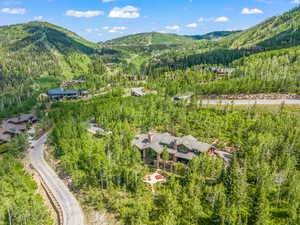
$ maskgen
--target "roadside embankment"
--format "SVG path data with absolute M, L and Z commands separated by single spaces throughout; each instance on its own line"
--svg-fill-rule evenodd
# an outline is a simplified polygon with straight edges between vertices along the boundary
M 294 94 L 240 94 L 236 95 L 200 95 L 196 96 L 197 98 L 206 99 L 227 99 L 231 100 L 240 99 L 254 99 L 252 100 L 259 99 L 268 99 L 272 100 L 279 99 L 299 99 L 300 101 L 300 95 Z

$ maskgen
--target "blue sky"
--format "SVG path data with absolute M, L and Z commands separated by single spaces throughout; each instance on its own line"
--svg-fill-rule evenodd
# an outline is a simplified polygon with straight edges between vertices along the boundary
M 299 4 L 300 0 L 0 0 L 0 25 L 7 25 L 19 23 L 23 23 L 35 20 L 46 21 L 64 27 L 73 31 L 91 41 L 102 41 L 134 33 L 154 31 L 183 34 L 202 34 L 213 31 L 220 30 L 230 30 L 245 29 L 258 23 L 272 16 L 280 14 L 293 8 Z

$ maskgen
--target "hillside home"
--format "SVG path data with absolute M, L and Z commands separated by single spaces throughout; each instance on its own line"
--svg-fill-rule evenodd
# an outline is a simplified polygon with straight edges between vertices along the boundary
M 0 145 L 3 144 L 4 144 L 10 141 L 11 139 L 10 135 L 4 134 L 1 129 L 0 127 Z
M 176 137 L 168 133 L 152 133 L 148 134 L 142 134 L 137 136 L 137 138 L 132 141 L 132 144 L 138 148 L 141 152 L 145 163 L 155 166 L 156 168 L 160 168 L 160 164 L 162 160 L 162 155 L 165 149 L 169 155 L 169 161 L 174 162 L 172 163 L 179 162 L 186 164 L 195 157 L 203 153 L 209 153 L 214 154 L 216 148 L 211 145 L 206 143 L 200 142 L 195 138 L 191 135 L 182 137 Z
M 207 69 L 221 76 L 225 76 L 224 75 L 233 73 L 235 70 L 235 68 L 222 68 L 216 67 L 212 67 Z
M 89 121 L 88 130 L 91 134 L 95 135 L 99 134 L 100 135 L 108 135 L 112 134 L 112 131 L 106 131 L 100 127 L 98 125 L 95 119 L 93 119 Z
M 34 115 L 30 114 L 22 114 L 18 117 L 9 119 L 8 122 L 8 123 L 15 124 L 22 124 L 26 123 L 30 122 L 28 123 L 33 123 L 37 121 L 37 119 Z
M 144 88 L 140 87 L 141 88 L 131 88 L 131 96 L 140 97 L 145 96 Z
M 52 89 L 47 92 L 47 96 L 48 95 L 50 99 L 54 100 L 58 100 L 64 98 L 64 97 L 71 98 L 77 98 L 77 97 L 79 94 L 79 90 L 74 90 L 66 91 L 65 92 L 63 88 L 55 88 L 57 89 Z
M 3 144 L 8 142 L 14 137 L 19 134 L 20 134 L 26 130 L 26 124 L 29 123 L 33 123 L 37 121 L 37 119 L 34 115 L 30 114 L 22 114 L 18 117 L 9 119 L 2 122 L 2 124 L 0 124 L 0 144 Z

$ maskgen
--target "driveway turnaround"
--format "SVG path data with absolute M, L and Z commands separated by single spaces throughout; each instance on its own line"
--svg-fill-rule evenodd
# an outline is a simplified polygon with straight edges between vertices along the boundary
M 278 105 L 282 104 L 291 105 L 300 105 L 300 100 L 296 99 L 251 99 L 233 100 L 220 100 L 210 99 L 212 100 L 206 99 L 201 100 L 202 104 L 221 105 L 233 104 L 234 105 L 253 105 L 257 104 L 258 105 Z
M 84 215 L 81 208 L 79 204 L 75 198 L 62 181 L 53 170 L 47 163 L 44 158 L 44 152 L 45 144 L 47 140 L 47 133 L 37 140 L 33 141 L 32 144 L 33 147 L 30 151 L 30 160 L 33 167 L 37 170 L 39 174 L 50 190 L 59 204 L 62 210 L 63 216 L 63 225 L 85 225 L 84 220 Z

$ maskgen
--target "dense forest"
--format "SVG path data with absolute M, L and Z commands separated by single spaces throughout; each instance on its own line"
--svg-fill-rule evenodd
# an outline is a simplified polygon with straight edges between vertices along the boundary
M 205 95 L 271 93 L 287 93 L 300 94 L 300 57 L 299 36 L 300 8 L 296 8 L 282 15 L 271 18 L 260 24 L 244 31 L 232 32 L 215 32 L 198 36 L 185 36 L 157 33 L 143 33 L 124 37 L 97 44 L 89 42 L 72 32 L 48 23 L 36 22 L 0 27 L 0 119 L 36 109 L 37 114 L 48 114 L 39 126 L 51 127 L 49 142 L 50 149 L 58 163 L 58 171 L 70 177 L 70 187 L 85 204 L 99 211 L 104 210 L 115 215 L 117 220 L 126 225 L 197 225 L 291 225 L 300 224 L 300 121 L 299 112 L 284 105 L 277 110 L 263 111 L 258 106 L 238 108 L 231 105 L 210 107 L 203 105 L 197 97 Z M 22 161 L 28 143 L 25 135 L 20 135 L 11 142 L 0 146 L 0 225 L 51 225 L 53 222 L 41 198 L 37 193 L 37 186 L 23 168 Z M 201 141 L 212 144 L 218 149 L 232 153 L 233 158 L 227 167 L 221 159 L 204 154 L 194 158 L 187 166 L 177 162 L 174 173 L 162 172 L 168 179 L 164 185 L 156 185 L 153 192 L 143 181 L 143 177 L 154 170 L 142 162 L 140 152 L 130 143 L 136 135 L 151 131 L 168 132 L 177 136 L 192 135 Z M 92 95 L 101 93 L 100 97 L 70 102 L 52 102 L 40 100 L 39 96 L 50 88 L 59 87 L 62 81 L 69 79 L 83 79 L 84 83 L 67 88 L 87 88 Z M 113 133 L 108 135 L 92 135 L 87 130 L 88 122 L 94 118 L 100 127 Z M 127 96 L 128 88 L 143 86 L 149 95 L 137 98 Z M 176 95 L 187 95 L 196 96 L 188 101 L 170 101 Z M 218 70 L 230 71 L 219 74 Z
M 164 72 L 159 76 L 157 76 L 157 69 L 148 77 L 152 78 L 148 85 L 151 88 L 156 88 L 162 91 L 166 91 L 168 95 L 182 94 L 188 92 L 200 95 L 214 94 L 215 95 L 227 94 L 254 93 L 300 93 L 300 81 L 299 60 L 300 54 L 299 47 L 290 48 L 279 50 L 275 50 L 256 54 L 233 61 L 229 67 L 234 68 L 236 71 L 221 76 L 216 73 L 210 72 L 207 68 L 217 67 L 224 68 L 224 65 L 210 65 L 204 64 L 200 66 L 194 66 L 187 69 Z
M 196 104 L 173 103 L 157 96 L 150 96 L 139 98 L 130 98 L 114 97 L 110 94 L 104 97 L 86 102 L 70 103 L 58 103 L 53 106 L 51 117 L 54 127 L 51 137 L 55 157 L 59 160 L 61 169 L 72 177 L 72 189 L 84 193 L 86 204 L 100 210 L 104 208 L 115 213 L 124 224 L 258 224 L 296 224 L 300 223 L 299 210 L 300 197 L 299 166 L 300 160 L 299 117 L 283 106 L 276 112 L 261 112 L 255 107 L 237 110 L 230 106 L 219 108 L 210 108 Z M 130 144 L 136 134 L 152 130 L 167 131 L 178 136 L 190 134 L 207 143 L 214 143 L 220 150 L 229 147 L 236 149 L 230 166 L 226 168 L 222 160 L 204 154 L 192 160 L 187 168 L 178 163 L 175 174 L 167 174 L 168 180 L 166 184 L 155 186 L 155 195 L 143 181 L 142 177 L 149 172 L 149 168 L 141 162 L 141 153 Z M 87 132 L 87 121 L 94 117 L 104 130 L 111 130 L 113 135 L 94 137 Z M 216 184 L 212 185 L 206 182 L 207 178 L 216 179 Z
M 0 82 L 0 114 L 5 111 L 12 111 L 17 106 L 24 105 L 28 105 L 44 90 L 36 90 L 47 83 L 43 82 L 47 79 L 52 80 L 56 79 L 61 80 L 95 73 L 102 64 L 101 53 L 97 45 L 86 41 L 75 34 L 67 30 L 48 23 L 36 22 L 0 27 Z M 44 80 L 40 86 L 40 79 Z
M 20 161 L 24 156 L 24 150 L 28 147 L 27 138 L 25 135 L 21 135 L 9 143 L 0 146 L 0 198 L 0 225 L 9 225 L 16 224 L 21 225 L 25 224 L 32 225 L 51 225 L 53 222 L 47 207 L 44 204 L 42 197 L 37 192 L 37 185 L 30 176 L 24 170 L 24 166 Z
M 77 78 L 82 78 L 93 81 L 95 76 L 103 75 L 110 78 L 116 75 L 120 79 L 125 75 L 131 75 L 138 76 L 142 74 L 151 78 L 170 73 L 185 73 L 187 77 L 191 67 L 199 65 L 229 67 L 237 68 L 234 76 L 204 85 L 196 85 L 196 94 L 202 94 L 212 93 L 217 94 L 245 92 L 249 93 L 268 92 L 298 92 L 299 83 L 297 75 L 298 47 L 293 47 L 298 45 L 299 15 L 299 8 L 295 8 L 289 12 L 270 19 L 256 26 L 240 32 L 214 32 L 206 36 L 212 35 L 218 37 L 227 36 L 222 38 L 206 38 L 203 34 L 203 39 L 194 37 L 157 33 L 145 33 L 128 36 L 97 44 L 89 42 L 68 30 L 48 23 L 36 22 L 0 27 L 0 77 L 1 81 L 0 112 L 9 111 L 13 112 L 15 105 L 29 105 L 43 90 L 39 88 L 38 79 L 44 76 L 59 80 Z M 268 50 L 281 49 L 273 51 Z

